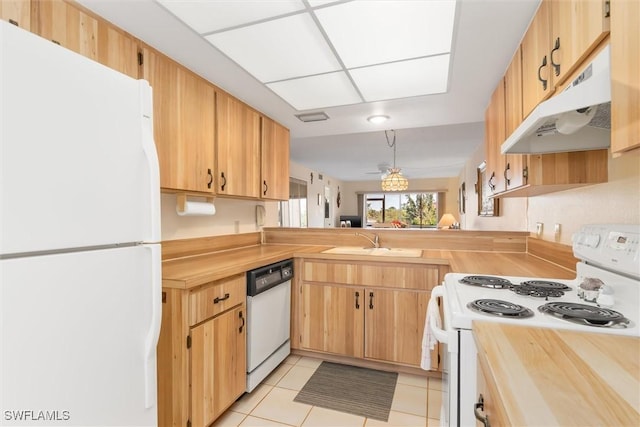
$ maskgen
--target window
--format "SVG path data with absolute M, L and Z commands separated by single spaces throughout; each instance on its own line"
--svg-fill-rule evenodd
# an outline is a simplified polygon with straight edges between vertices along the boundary
M 365 200 L 365 207 L 367 222 L 367 226 L 371 226 L 382 223 L 391 223 L 398 224 L 403 227 L 418 228 L 427 228 L 436 227 L 438 220 L 438 193 L 381 193 L 379 194 L 367 194 Z
M 284 227 L 292 227 L 305 228 L 308 226 L 307 221 L 307 185 L 305 181 L 299 180 L 294 178 L 290 178 L 290 188 L 289 192 L 290 196 L 288 201 L 280 202 L 279 206 L 280 212 L 280 224 Z

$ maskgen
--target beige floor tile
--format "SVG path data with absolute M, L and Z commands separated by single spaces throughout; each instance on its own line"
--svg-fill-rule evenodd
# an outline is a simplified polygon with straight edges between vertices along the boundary
M 300 360 L 301 356 L 291 354 L 281 363 L 290 364 L 295 364 Z
M 274 387 L 269 385 L 264 384 L 260 384 L 250 393 L 246 393 L 231 406 L 231 410 L 245 414 L 249 414 L 271 390 Z
M 313 358 L 304 356 L 306 357 L 301 357 L 301 358 L 296 364 L 296 365 L 301 366 L 313 368 L 317 368 L 322 362 L 322 359 Z
M 443 386 L 442 381 L 440 378 L 431 378 L 430 376 L 428 386 L 429 389 L 438 390 L 442 391 L 443 390 Z
M 285 364 L 283 363 L 278 366 L 261 384 L 266 384 L 270 385 L 275 386 L 286 373 L 290 370 L 293 365 L 289 364 Z
M 367 419 L 365 426 L 368 427 L 426 427 L 426 418 L 423 417 L 405 413 L 393 411 L 390 411 L 389 418 L 387 422 L 380 421 L 371 419 Z
M 303 366 L 292 366 L 290 370 L 284 375 L 277 385 L 278 387 L 297 391 L 301 390 L 314 373 L 317 368 L 311 368 Z
M 364 417 L 319 407 L 313 407 L 311 411 L 301 426 L 306 427 L 326 427 L 330 426 L 349 427 L 361 427 L 365 424 L 365 419 Z
M 398 383 L 403 384 L 410 385 L 418 387 L 427 388 L 428 383 L 428 379 L 426 376 L 422 376 L 404 373 L 398 373 Z
M 440 415 L 442 400 L 442 392 L 438 390 L 428 390 L 427 409 L 427 416 L 431 418 L 438 419 Z
M 427 418 L 427 427 L 440 427 L 440 420 L 438 419 Z
M 403 384 L 397 384 L 393 400 L 392 406 L 392 410 L 425 417 L 427 414 L 427 389 Z
M 291 425 L 300 426 L 310 411 L 312 406 L 292 401 L 298 392 L 294 390 L 289 390 L 277 387 L 274 387 L 269 393 L 251 413 L 252 416 Z
M 228 410 L 221 416 L 215 421 L 212 427 L 235 427 L 239 425 L 244 420 L 247 415 L 243 413 L 236 412 Z
M 240 427 L 289 427 L 289 425 L 269 420 L 251 416 L 247 416 L 244 421 L 240 425 Z

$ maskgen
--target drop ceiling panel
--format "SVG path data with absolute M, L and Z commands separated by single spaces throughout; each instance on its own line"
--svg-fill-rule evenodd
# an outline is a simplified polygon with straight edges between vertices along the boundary
M 351 70 L 351 75 L 367 102 L 447 92 L 448 73 L 450 54 L 439 56 L 367 67 Z
M 306 110 L 331 106 L 336 106 L 352 104 L 363 102 L 344 72 L 332 73 L 272 83 L 266 85 L 272 90 L 296 109 L 299 110 Z
M 341 68 L 338 62 L 311 17 L 307 14 L 299 14 L 291 16 L 206 36 L 207 40 L 255 77 L 262 82 L 271 82 L 296 77 L 336 71 Z
M 451 52 L 451 48 L 456 1 L 445 0 L 441 1 L 379 1 L 349 2 L 314 11 L 334 47 L 347 68 L 357 67 Z
M 253 0 L 244 0 L 240 1 L 234 0 L 194 0 L 190 1 L 182 0 L 157 0 L 175 15 L 197 32 L 201 34 L 246 24 L 265 19 L 302 10 L 305 8 L 301 0 L 281 0 L 275 1 Z

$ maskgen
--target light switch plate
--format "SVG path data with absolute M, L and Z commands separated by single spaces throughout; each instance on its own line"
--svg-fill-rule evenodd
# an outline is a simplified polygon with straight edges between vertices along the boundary
M 543 223 L 539 222 L 537 222 L 536 225 L 536 233 L 537 237 L 541 237 L 542 236 L 543 228 Z

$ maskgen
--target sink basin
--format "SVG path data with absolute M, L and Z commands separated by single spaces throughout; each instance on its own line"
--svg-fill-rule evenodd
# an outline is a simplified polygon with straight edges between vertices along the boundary
M 358 255 L 386 256 L 407 257 L 420 257 L 422 254 L 422 250 L 418 249 L 396 248 L 379 248 L 342 246 L 344 247 L 337 247 L 323 251 L 323 253 L 335 254 Z

